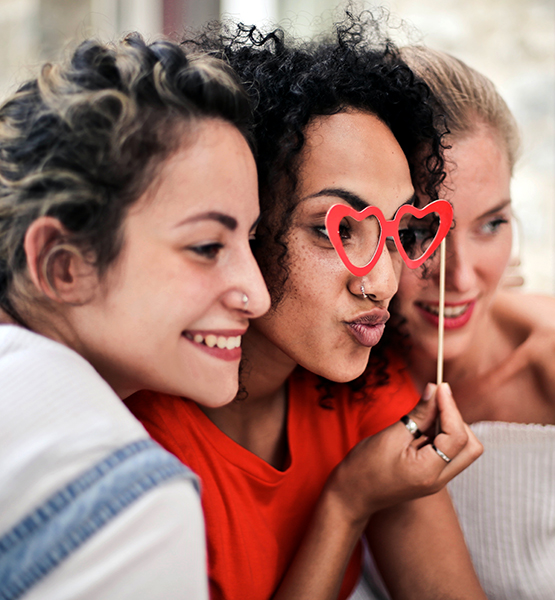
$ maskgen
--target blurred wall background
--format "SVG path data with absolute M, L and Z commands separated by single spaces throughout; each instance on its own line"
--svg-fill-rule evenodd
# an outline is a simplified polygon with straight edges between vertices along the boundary
M 527 291 L 555 294 L 555 2 L 550 0 L 473 0 L 383 0 L 380 4 L 390 10 L 393 24 L 401 25 L 392 32 L 398 43 L 421 43 L 453 53 L 490 77 L 498 87 L 516 116 L 523 134 L 523 152 L 513 181 L 513 199 L 521 227 L 520 253 Z M 18 82 L 33 74 L 40 63 L 55 59 L 81 40 L 92 35 L 105 39 L 117 38 L 126 31 L 137 30 L 149 38 L 162 34 L 178 39 L 184 27 L 196 27 L 209 20 L 229 15 L 246 23 L 266 24 L 279 22 L 298 35 L 309 37 L 328 27 L 341 0 L 0 0 L 0 97 L 14 90 Z

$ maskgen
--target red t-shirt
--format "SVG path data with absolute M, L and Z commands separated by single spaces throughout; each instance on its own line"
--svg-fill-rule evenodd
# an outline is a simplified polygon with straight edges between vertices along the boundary
M 391 425 L 415 406 L 418 397 L 407 373 L 393 360 L 389 368 L 390 380 L 387 385 L 373 389 L 370 398 L 355 398 L 347 385 L 334 385 L 334 398 L 325 401 L 331 408 L 323 408 L 319 403 L 322 392 L 317 389 L 318 377 L 298 368 L 289 379 L 287 426 L 290 465 L 283 471 L 279 471 L 226 436 L 204 414 L 194 402 L 177 397 L 143 391 L 127 399 L 128 407 L 160 444 L 179 458 L 201 477 L 202 499 L 206 522 L 211 600 L 261 600 L 270 598 L 278 586 L 302 539 L 321 491 L 331 471 L 360 440 Z M 341 599 L 347 598 L 356 584 L 360 573 L 361 552 L 358 546 L 348 566 L 340 594 Z

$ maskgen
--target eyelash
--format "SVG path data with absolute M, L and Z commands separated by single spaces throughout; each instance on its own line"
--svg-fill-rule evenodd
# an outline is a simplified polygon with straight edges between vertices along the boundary
M 216 259 L 220 251 L 223 247 L 223 244 L 219 243 L 210 243 L 206 244 L 192 247 L 189 249 L 199 256 L 206 259 L 211 260 Z
M 330 242 L 330 239 L 327 233 L 325 225 L 316 225 L 318 226 L 313 226 L 313 230 L 319 238 L 324 239 Z M 350 228 L 344 225 L 340 225 L 340 235 L 341 239 L 350 239 Z
M 487 234 L 493 235 L 497 233 L 502 225 L 510 222 L 504 218 L 500 217 L 491 220 L 484 225 L 483 228 L 484 232 Z

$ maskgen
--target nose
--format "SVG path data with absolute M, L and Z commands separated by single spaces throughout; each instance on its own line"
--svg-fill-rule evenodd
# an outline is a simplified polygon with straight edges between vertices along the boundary
M 448 236 L 446 240 L 446 276 L 445 280 L 446 290 L 462 293 L 469 291 L 473 288 L 476 279 L 472 261 L 469 253 L 461 236 L 457 235 L 456 231 L 452 231 Z M 439 282 L 439 272 L 437 271 L 433 274 Z M 482 257 L 483 260 L 487 257 Z
M 232 267 L 234 274 L 228 290 L 224 296 L 223 300 L 226 307 L 232 310 L 240 310 L 249 318 L 256 318 L 261 316 L 269 310 L 270 306 L 270 298 L 269 293 L 257 263 L 249 248 L 239 256 Z
M 356 295 L 361 295 L 360 286 L 363 285 L 365 293 L 369 298 L 375 302 L 383 304 L 386 306 L 397 291 L 401 272 L 402 260 L 396 251 L 390 251 L 385 244 L 380 257 L 370 272 L 362 278 L 352 278 L 349 284 L 351 292 Z

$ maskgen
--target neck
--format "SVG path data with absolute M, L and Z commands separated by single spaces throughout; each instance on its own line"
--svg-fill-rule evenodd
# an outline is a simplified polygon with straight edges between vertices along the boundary
M 1 308 L 0 309 L 0 324 L 7 324 L 12 325 L 16 324 L 16 322 L 6 311 Z
M 283 389 L 287 380 L 297 365 L 295 361 L 288 356 L 270 341 L 262 331 L 258 329 L 256 323 L 252 323 L 243 340 L 244 372 L 242 380 L 248 394 L 249 399 L 253 402 L 264 402 Z
M 243 338 L 243 369 L 241 375 L 242 384 L 247 391 L 247 398 L 234 401 L 222 407 L 215 409 L 200 407 L 212 422 L 223 432 L 240 445 L 278 469 L 285 469 L 288 454 L 286 420 L 287 416 L 287 395 L 286 382 L 297 364 L 275 346 L 255 325 L 251 325 L 247 333 Z
M 498 366 L 507 356 L 509 349 L 505 333 L 501 331 L 492 315 L 488 314 L 480 330 L 484 334 L 474 337 L 470 345 L 456 355 L 448 356 L 444 361 L 443 380 L 449 382 L 454 392 L 459 386 L 466 386 L 470 380 L 476 380 Z M 437 364 L 437 353 L 431 354 L 421 347 L 415 344 L 409 353 L 408 359 L 410 367 L 411 376 L 419 389 L 423 389 L 428 381 L 436 382 Z M 448 352 L 449 340 L 446 336 L 446 346 Z

